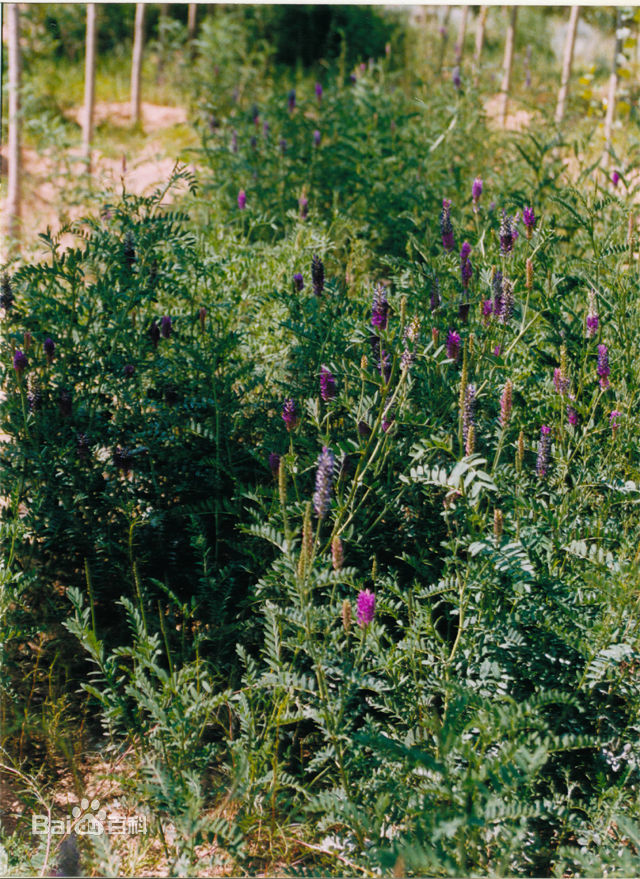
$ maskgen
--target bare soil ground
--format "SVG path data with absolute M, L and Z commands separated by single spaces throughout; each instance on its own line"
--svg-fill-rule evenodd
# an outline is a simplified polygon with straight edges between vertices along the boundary
M 91 196 L 88 190 L 85 165 L 82 160 L 80 147 L 67 151 L 62 158 L 59 151 L 52 148 L 43 153 L 26 147 L 22 153 L 22 238 L 25 243 L 25 252 L 37 253 L 38 235 L 49 227 L 54 234 L 67 222 L 97 211 L 99 204 L 91 204 Z M 112 157 L 117 151 L 117 141 L 110 157 L 94 149 L 92 156 L 93 179 L 92 186 L 94 192 L 119 192 L 124 184 L 128 192 L 140 195 L 150 194 L 153 190 L 167 181 L 175 164 L 176 156 L 167 155 L 167 148 L 157 137 L 163 130 L 188 122 L 185 108 L 159 105 L 142 102 L 142 129 L 146 138 L 143 148 L 135 155 L 127 154 L 126 145 L 118 158 Z M 96 105 L 95 118 L 96 126 L 107 121 L 114 127 L 122 127 L 124 141 L 126 130 L 131 127 L 130 103 L 102 102 Z M 5 198 L 0 201 L 0 213 L 3 219 L 0 230 L 4 242 L 6 230 Z M 64 235 L 61 241 L 62 247 L 74 244 L 74 236 Z M 78 122 L 81 112 L 81 107 L 75 107 L 68 116 Z M 6 164 L 6 145 L 1 150 L 3 168 Z M 5 246 L 3 242 L 0 259 L 6 259 Z

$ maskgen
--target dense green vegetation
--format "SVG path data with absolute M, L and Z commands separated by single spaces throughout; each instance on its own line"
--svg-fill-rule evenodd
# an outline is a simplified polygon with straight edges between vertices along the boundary
M 201 22 L 192 64 L 183 24 L 175 20 L 163 70 L 180 72 L 199 143 L 167 183 L 152 196 L 94 195 L 70 249 L 45 233 L 46 257 L 7 264 L 2 283 L 2 384 L 0 480 L 6 500 L 1 519 L 2 779 L 16 800 L 1 827 L 11 875 L 39 874 L 62 862 L 56 838 L 30 836 L 32 812 L 71 813 L 55 794 L 64 784 L 77 802 L 103 772 L 101 800 L 149 821 L 145 837 L 83 836 L 81 866 L 90 875 L 322 874 L 327 875 L 637 875 L 640 870 L 639 430 L 640 371 L 634 345 L 640 331 L 637 199 L 638 106 L 633 94 L 617 128 L 606 173 L 599 168 L 603 148 L 593 96 L 605 74 L 574 90 L 563 127 L 552 123 L 557 72 L 550 62 L 515 76 L 514 108 L 537 109 L 522 132 L 500 131 L 484 112 L 501 56 L 502 12 L 492 9 L 478 83 L 472 81 L 470 31 L 458 85 L 437 29 L 410 29 L 397 14 L 333 10 L 323 26 L 322 60 L 278 54 L 292 32 L 317 27 L 314 9 L 219 9 Z M 79 74 L 81 32 L 76 21 L 30 58 L 33 85 L 53 62 Z M 550 10 L 523 9 L 520 61 L 530 44 L 547 60 Z M 168 207 L 166 193 L 182 181 L 190 191 Z M 590 20 L 611 28 L 610 16 L 596 9 Z

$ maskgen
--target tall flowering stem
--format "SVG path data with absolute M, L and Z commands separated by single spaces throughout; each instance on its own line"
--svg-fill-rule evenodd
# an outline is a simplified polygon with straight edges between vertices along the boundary
M 380 329 L 384 330 L 387 326 L 389 309 L 389 305 L 385 291 L 381 284 L 375 287 L 373 299 L 371 321 L 371 325 Z
M 606 390 L 610 385 L 609 379 L 610 371 L 608 352 L 607 348 L 604 344 L 598 345 L 598 350 L 597 373 L 599 377 L 600 386 L 602 390 Z
M 450 217 L 450 213 L 451 201 L 448 199 L 443 199 L 443 205 L 440 217 L 440 224 L 443 247 L 448 252 L 454 249 L 455 245 L 453 229 Z
M 325 518 L 330 506 L 331 489 L 333 482 L 335 466 L 335 458 L 333 453 L 328 447 L 324 446 L 318 459 L 318 463 L 316 475 L 316 485 L 313 500 L 314 507 L 317 517 L 321 520 Z
M 536 472 L 539 478 L 543 479 L 547 476 L 550 458 L 551 434 L 551 427 L 544 425 L 541 428 L 540 439 L 538 445 L 538 452 L 536 466 Z

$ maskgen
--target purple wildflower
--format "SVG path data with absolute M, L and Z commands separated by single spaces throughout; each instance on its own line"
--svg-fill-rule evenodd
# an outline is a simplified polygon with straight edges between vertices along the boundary
M 300 217 L 301 220 L 305 220 L 308 215 L 308 199 L 306 195 L 302 194 L 299 199 L 299 203 Z
M 501 346 L 502 345 L 498 344 L 494 347 L 493 352 L 494 356 L 498 357 L 501 353 Z
M 447 356 L 448 358 L 457 362 L 459 358 L 461 339 L 460 335 L 454 331 L 449 331 L 446 344 Z
M 612 434 L 614 437 L 619 426 L 617 419 L 622 416 L 622 412 L 613 409 L 609 416 L 610 423 L 612 431 Z
M 599 316 L 597 310 L 596 293 L 593 287 L 588 294 L 588 312 L 586 321 L 587 337 L 594 337 L 598 331 L 599 323 Z
M 293 280 L 296 291 L 301 291 L 304 286 L 304 282 L 302 274 L 298 272 L 293 275 Z
M 240 210 L 244 210 L 246 206 L 246 193 L 244 189 L 241 189 L 238 194 L 237 199 L 238 207 Z
M 161 318 L 160 329 L 160 333 L 163 338 L 166 339 L 170 338 L 172 331 L 172 321 L 170 316 L 165 315 Z
M 477 204 L 479 200 L 483 190 L 483 182 L 482 178 L 478 176 L 475 179 L 472 185 L 472 199 L 474 206 L 474 210 L 477 210 Z
M 461 86 L 461 81 L 460 66 L 455 66 L 452 72 L 452 82 L 456 90 L 460 90 Z
M 451 201 L 448 199 L 443 199 L 443 205 L 440 217 L 440 224 L 443 247 L 448 252 L 454 249 L 455 245 L 453 229 L 450 217 L 450 211 Z
M 298 414 L 297 414 L 295 401 L 291 398 L 288 398 L 283 405 L 282 417 L 288 430 L 290 431 L 296 427 L 298 423 Z
M 507 278 L 502 278 L 502 291 L 501 304 L 499 318 L 500 323 L 507 324 L 513 315 L 514 305 L 513 285 L 511 283 Z
M 576 426 L 578 422 L 578 415 L 575 409 L 569 405 L 567 405 L 567 419 L 570 425 Z
M 313 139 L 315 147 L 319 147 L 321 140 L 321 134 L 320 130 L 316 129 L 313 133 Z
M 509 253 L 513 250 L 514 243 L 518 236 L 516 225 L 516 219 L 507 215 L 504 209 L 502 213 L 502 218 L 500 226 L 500 245 L 502 253 L 505 255 Z
M 134 375 L 135 371 L 135 368 L 133 364 L 126 364 L 123 368 L 123 372 L 125 377 L 130 378 Z
M 279 472 L 280 462 L 280 455 L 274 451 L 269 454 L 268 460 L 269 466 L 273 475 L 277 476 Z
M 44 343 L 44 350 L 48 361 L 50 365 L 53 360 L 56 346 L 54 342 L 51 338 L 47 338 Z
M 526 235 L 528 239 L 530 239 L 534 228 L 535 228 L 537 220 L 536 219 L 533 208 L 529 207 L 525 207 L 523 210 L 523 220 L 526 230 Z
M 598 350 L 597 373 L 600 378 L 600 387 L 604 390 L 608 388 L 610 383 L 609 382 L 610 368 L 607 348 L 604 344 L 598 345 Z
M 296 105 L 296 94 L 295 89 L 292 88 L 288 94 L 288 108 L 290 112 L 294 112 L 293 111 Z
M 377 285 L 374 291 L 371 320 L 371 325 L 384 330 L 387 326 L 389 309 L 389 305 L 385 291 L 382 285 Z
M 536 472 L 539 478 L 543 478 L 547 475 L 550 455 L 551 433 L 551 428 L 545 425 L 541 426 L 540 440 L 538 446 L 538 453 L 536 467 Z
M 311 269 L 312 279 L 313 291 L 316 296 L 320 296 L 322 294 L 324 287 L 324 267 L 322 262 L 318 256 L 314 254 L 312 258 L 312 265 Z
M 357 76 L 355 73 L 351 73 L 349 78 L 349 82 L 354 85 L 357 81 Z
M 315 93 L 318 100 L 320 102 L 322 98 L 323 93 L 323 89 L 322 85 L 318 82 L 316 82 L 315 87 Z
M 28 363 L 28 359 L 25 353 L 24 354 L 19 348 L 15 353 L 13 359 L 13 368 L 20 377 L 24 371 L 27 367 Z
M 611 181 L 614 187 L 616 187 L 620 179 L 620 175 L 618 171 L 616 169 L 612 174 Z
M 385 409 L 382 417 L 381 426 L 382 430 L 386 433 L 389 429 L 395 420 L 394 415 L 394 407 L 389 405 Z
M 367 589 L 359 592 L 357 599 L 357 616 L 358 624 L 363 628 L 373 622 L 375 613 L 375 607 L 376 601 L 375 594 Z
M 320 377 L 320 394 L 324 402 L 334 399 L 336 396 L 336 382 L 335 378 L 329 369 L 324 364 L 321 368 Z
M 553 378 L 555 389 L 559 395 L 564 396 L 568 394 L 570 385 L 569 378 L 566 374 L 565 370 L 562 367 L 554 368 Z
M 489 321 L 491 316 L 493 312 L 493 302 L 490 298 L 482 302 L 482 313 L 483 323 L 485 327 L 489 325 Z
M 319 519 L 323 519 L 329 510 L 331 489 L 333 480 L 335 463 L 335 458 L 332 452 L 328 447 L 324 446 L 318 460 L 315 491 L 313 497 L 313 501 L 315 512 Z

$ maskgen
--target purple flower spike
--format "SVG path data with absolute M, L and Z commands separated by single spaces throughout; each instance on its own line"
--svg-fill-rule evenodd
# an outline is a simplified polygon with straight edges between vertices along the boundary
M 48 362 L 52 363 L 54 357 L 55 349 L 55 343 L 51 338 L 47 338 L 44 343 L 44 350 L 47 357 Z
M 567 419 L 569 424 L 575 427 L 578 423 L 578 416 L 576 410 L 572 407 L 568 405 L 567 408 Z
M 376 599 L 374 593 L 367 589 L 359 592 L 357 600 L 357 616 L 358 624 L 363 628 L 365 628 L 374 621 Z
M 320 377 L 320 393 L 323 401 L 333 400 L 336 396 L 336 383 L 335 378 L 329 369 L 324 364 L 321 368 Z
M 490 322 L 490 318 L 493 312 L 493 302 L 490 298 L 482 301 L 482 314 L 483 324 L 486 328 Z
M 386 329 L 388 320 L 389 306 L 385 290 L 380 284 L 375 288 L 373 300 L 371 322 L 372 325 L 381 329 Z
M 536 472 L 539 478 L 544 478 L 547 474 L 549 465 L 551 436 L 551 428 L 545 425 L 542 425 L 540 439 L 538 446 L 538 453 L 536 467 Z
M 13 359 L 13 368 L 20 377 L 24 371 L 27 367 L 28 363 L 28 359 L 25 353 L 24 354 L 19 348 L 15 353 Z
M 590 338 L 594 337 L 597 333 L 599 325 L 599 317 L 597 309 L 596 293 L 593 287 L 588 294 L 588 312 L 586 321 L 587 337 Z
M 442 241 L 444 249 L 448 252 L 454 249 L 455 245 L 453 229 L 450 217 L 450 211 L 451 201 L 448 199 L 443 199 L 443 206 L 440 217 L 440 222 Z
M 452 72 L 452 82 L 456 90 L 460 90 L 461 86 L 461 82 L 460 67 L 456 66 Z
M 620 179 L 620 175 L 618 171 L 617 170 L 612 173 L 612 175 L 611 180 L 614 187 L 618 185 Z
M 308 198 L 304 194 L 300 196 L 299 201 L 300 219 L 305 220 L 308 215 Z
M 513 249 L 514 243 L 518 236 L 516 225 L 516 219 L 507 215 L 504 209 L 502 213 L 502 218 L 500 226 L 500 245 L 503 255 L 510 253 Z
M 293 111 L 296 105 L 296 94 L 295 89 L 292 88 L 289 92 L 288 97 L 288 107 L 290 112 L 294 112 Z
M 171 336 L 172 330 L 172 321 L 170 316 L 162 316 L 160 327 L 160 333 L 163 338 L 167 339 Z
M 313 133 L 313 139 L 315 147 L 319 147 L 321 140 L 321 133 L 317 128 Z
M 525 226 L 529 229 L 534 230 L 537 220 L 533 208 L 529 207 L 525 207 L 523 210 L 523 221 Z
M 457 362 L 459 358 L 461 339 L 460 335 L 454 331 L 449 331 L 447 338 L 446 347 L 448 358 Z
M 297 414 L 295 401 L 290 397 L 283 405 L 282 417 L 284 421 L 288 431 L 290 431 L 296 427 L 298 423 L 298 414 Z
M 316 82 L 315 87 L 315 93 L 318 100 L 320 102 L 322 98 L 323 93 L 323 89 L 322 85 L 318 82 Z
M 472 199 L 475 207 L 479 200 L 483 190 L 483 182 L 482 178 L 478 176 L 475 179 L 472 185 Z
M 293 280 L 295 288 L 298 292 L 302 291 L 304 286 L 304 282 L 303 277 L 301 273 L 295 273 L 293 276 Z
M 240 210 L 244 210 L 246 206 L 246 193 L 244 189 L 241 189 L 238 194 L 237 199 L 238 207 Z
M 619 427 L 618 420 L 622 415 L 622 412 L 613 409 L 609 416 L 610 424 L 614 437 L 616 432 Z
M 318 460 L 318 465 L 316 475 L 316 485 L 313 497 L 313 501 L 315 512 L 319 519 L 324 519 L 329 509 L 330 503 L 330 498 L 335 466 L 335 458 L 332 452 L 328 447 L 324 446 Z
M 280 462 L 280 455 L 275 452 L 271 452 L 268 458 L 269 466 L 274 476 L 277 476 L 279 472 Z
M 610 368 L 607 348 L 604 344 L 598 345 L 598 352 L 597 373 L 600 378 L 600 385 L 603 391 L 609 387 L 609 382 Z

